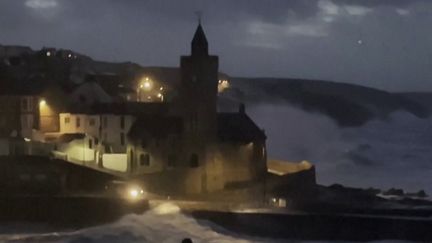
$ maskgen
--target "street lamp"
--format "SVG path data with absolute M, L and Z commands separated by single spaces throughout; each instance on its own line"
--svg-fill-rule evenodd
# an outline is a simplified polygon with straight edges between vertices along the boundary
M 142 92 L 145 91 L 150 91 L 152 88 L 152 81 L 149 77 L 146 77 L 142 78 L 137 89 L 137 93 L 138 99 L 136 100 L 141 101 L 142 99 Z
M 42 109 L 43 106 L 46 106 L 46 100 L 45 99 L 41 99 L 39 103 L 39 105 Z
M 158 93 L 157 97 L 160 98 L 161 102 L 163 102 L 164 101 L 164 97 L 162 93 Z

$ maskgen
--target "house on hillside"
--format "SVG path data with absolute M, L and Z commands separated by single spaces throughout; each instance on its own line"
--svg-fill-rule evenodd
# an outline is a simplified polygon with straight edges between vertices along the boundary
M 157 82 L 144 77 L 134 91 L 136 95 L 132 100 L 116 98 L 123 85 L 116 77 L 107 77 L 104 82 L 98 77 L 63 93 L 54 88 L 48 89 L 38 95 L 33 102 L 37 124 L 32 126 L 44 135 L 44 141 L 53 145 L 53 156 L 74 163 L 96 168 L 107 172 L 120 173 L 125 177 L 142 180 L 147 184 L 147 189 L 153 192 L 175 194 L 212 192 L 234 187 L 253 184 L 263 185 L 267 171 L 266 135 L 246 113 L 244 105 L 238 111 L 229 113 L 218 113 L 217 106 L 219 85 L 228 83 L 219 81 L 219 58 L 209 54 L 207 38 L 201 25 L 198 25 L 191 44 L 191 54 L 180 58 L 180 80 L 170 88 L 172 92 L 168 100 L 164 87 Z M 49 55 L 50 50 L 46 49 L 45 55 Z M 21 118 L 25 113 L 19 113 Z

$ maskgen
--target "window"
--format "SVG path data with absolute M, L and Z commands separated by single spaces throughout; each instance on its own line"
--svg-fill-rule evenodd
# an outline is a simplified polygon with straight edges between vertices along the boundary
M 19 179 L 23 181 L 27 181 L 31 179 L 31 176 L 28 174 L 20 174 L 19 177 Z
M 89 139 L 88 144 L 89 149 L 92 149 L 93 147 L 93 140 L 91 139 Z
M 76 119 L 76 127 L 79 128 L 80 126 L 80 119 L 78 116 Z
M 150 158 L 149 154 L 141 154 L 140 157 L 140 165 L 143 166 L 150 166 Z
M 125 145 L 125 134 L 124 133 L 120 133 L 120 142 L 122 146 Z
M 26 117 L 25 115 L 21 117 L 21 125 L 23 129 L 28 128 L 29 125 L 28 124 L 27 115 Z
M 134 153 L 132 149 L 130 151 L 130 156 L 131 170 L 134 171 L 136 166 L 135 164 Z
M 171 168 L 172 168 L 176 166 L 176 162 L 177 158 L 176 155 L 172 154 L 171 153 L 168 157 L 168 167 Z
M 103 127 L 106 128 L 108 127 L 108 118 L 105 116 L 103 119 Z
M 89 121 L 89 126 L 94 126 L 95 124 L 95 119 L 94 118 L 90 118 Z
M 64 119 L 64 123 L 67 124 L 71 123 L 70 122 L 70 117 L 65 117 Z
M 120 118 L 120 125 L 121 129 L 124 129 L 125 127 L 125 118 L 126 117 L 122 116 Z
M 27 111 L 28 109 L 28 102 L 27 98 L 23 98 L 22 101 L 21 105 L 22 107 L 22 111 Z
M 195 112 L 191 114 L 190 119 L 190 129 L 193 131 L 197 131 L 198 129 L 198 114 Z
M 98 145 L 99 143 L 99 139 L 97 138 L 95 138 L 95 145 Z
M 190 161 L 189 161 L 191 169 L 192 168 L 197 168 L 199 165 L 198 155 L 196 154 L 192 154 L 190 157 Z
M 43 181 L 47 179 L 47 175 L 43 174 L 37 174 L 36 176 L 35 174 L 35 179 L 39 181 Z

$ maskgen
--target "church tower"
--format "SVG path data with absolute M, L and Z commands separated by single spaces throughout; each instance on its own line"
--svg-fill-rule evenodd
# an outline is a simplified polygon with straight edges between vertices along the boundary
M 207 38 L 200 23 L 195 32 L 191 45 L 191 56 L 181 56 L 181 81 L 180 94 L 182 102 L 185 130 L 189 138 L 195 142 L 203 143 L 207 144 L 215 142 L 217 129 L 217 97 L 218 75 L 218 57 L 209 55 Z

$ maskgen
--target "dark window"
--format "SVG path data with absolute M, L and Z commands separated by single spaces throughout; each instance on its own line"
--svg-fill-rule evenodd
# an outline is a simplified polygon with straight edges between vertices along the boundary
M 120 118 L 120 125 L 121 129 L 124 129 L 125 127 L 125 118 L 126 117 L 122 116 Z
M 143 166 L 150 166 L 150 158 L 149 154 L 141 154 L 140 157 L 140 165 Z
M 28 109 L 28 102 L 27 98 L 23 98 L 22 101 L 22 109 L 23 111 L 27 111 Z
M 136 167 L 134 158 L 134 153 L 132 149 L 130 151 L 130 156 L 131 170 L 134 171 Z
M 172 154 L 168 156 L 168 167 L 172 167 L 171 168 L 176 166 L 176 162 L 177 158 L 176 155 Z
M 103 127 L 106 128 L 108 127 L 108 118 L 106 117 L 103 118 L 103 124 L 104 122 Z
M 175 148 L 176 143 L 176 139 L 173 135 L 172 138 L 171 136 L 169 142 L 171 147 L 174 148 Z
M 94 126 L 95 124 L 95 119 L 94 118 L 90 118 L 89 120 L 89 124 L 90 126 Z
M 93 140 L 91 139 L 89 139 L 88 144 L 89 149 L 92 149 L 93 147 Z
M 141 142 L 141 146 L 142 148 L 146 148 L 147 146 L 147 142 L 143 140 Z
M 197 168 L 199 166 L 199 162 L 198 155 L 196 154 L 192 154 L 190 157 L 190 161 L 189 161 L 191 169 L 192 168 Z
M 70 122 L 70 117 L 65 117 L 64 122 L 65 124 L 69 124 Z
M 120 133 L 120 141 L 121 145 L 125 145 L 125 134 L 124 133 Z
M 76 126 L 77 128 L 80 127 L 80 119 L 78 116 L 76 119 Z
M 98 145 L 99 143 L 99 139 L 97 138 L 95 138 L 95 145 Z

